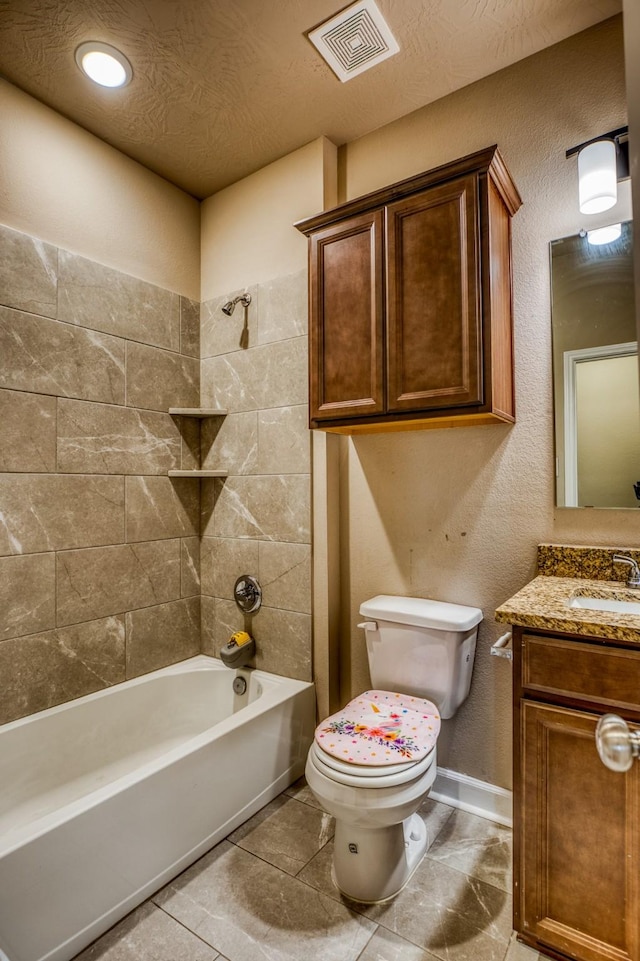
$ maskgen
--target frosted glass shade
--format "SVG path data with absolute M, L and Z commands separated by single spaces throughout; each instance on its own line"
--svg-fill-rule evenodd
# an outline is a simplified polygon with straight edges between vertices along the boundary
M 621 227 L 623 226 L 619 223 L 587 231 L 587 239 L 589 244 L 594 245 L 602 245 L 612 243 L 619 239 L 621 235 Z
M 617 197 L 616 149 L 614 141 L 609 140 L 600 140 L 586 146 L 578 153 L 579 205 L 582 214 L 595 214 L 606 210 L 615 205 Z

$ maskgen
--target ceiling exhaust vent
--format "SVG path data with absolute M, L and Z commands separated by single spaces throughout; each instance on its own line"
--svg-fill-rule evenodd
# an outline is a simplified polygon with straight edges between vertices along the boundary
M 308 37 L 340 80 L 345 82 L 367 70 L 398 52 L 399 47 L 374 0 L 359 0 L 308 33 Z

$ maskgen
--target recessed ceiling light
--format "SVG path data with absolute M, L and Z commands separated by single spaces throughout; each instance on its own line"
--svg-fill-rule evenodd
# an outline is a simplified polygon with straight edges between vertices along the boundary
M 76 49 L 75 54 L 76 63 L 89 78 L 100 85 L 111 88 L 125 86 L 131 81 L 133 74 L 131 65 L 127 58 L 116 48 L 106 43 L 90 41 L 83 43 Z

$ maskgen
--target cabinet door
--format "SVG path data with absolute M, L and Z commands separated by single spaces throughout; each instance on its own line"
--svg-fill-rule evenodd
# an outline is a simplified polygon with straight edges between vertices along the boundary
M 624 775 L 611 772 L 600 762 L 593 738 L 598 717 L 589 714 L 523 701 L 521 726 L 522 802 L 520 833 L 521 857 L 520 879 L 516 878 L 516 892 L 521 882 L 521 931 L 529 938 L 582 961 L 638 961 L 640 914 L 640 762 Z
M 479 269 L 478 182 L 474 175 L 431 188 L 419 194 L 389 205 L 387 209 L 387 252 L 388 410 L 432 409 L 483 404 L 480 276 Z
M 383 213 L 379 210 L 349 218 L 312 235 L 310 247 L 311 309 L 310 336 L 310 421 L 375 414 L 384 411 L 383 318 L 383 258 L 382 245 Z

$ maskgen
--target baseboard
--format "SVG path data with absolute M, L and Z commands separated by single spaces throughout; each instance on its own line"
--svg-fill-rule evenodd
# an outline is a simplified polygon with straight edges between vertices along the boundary
M 509 827 L 512 826 L 512 793 L 505 789 L 454 771 L 439 767 L 436 779 L 429 796 L 434 799 Z

